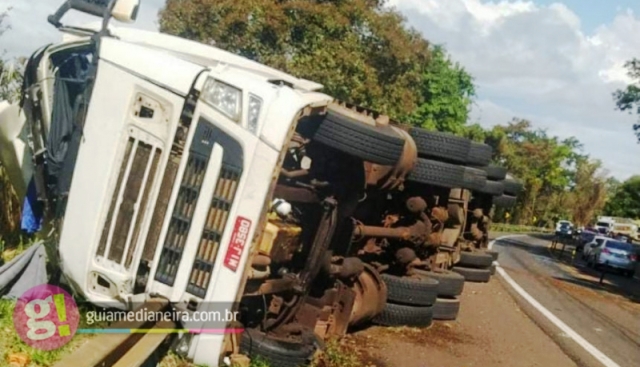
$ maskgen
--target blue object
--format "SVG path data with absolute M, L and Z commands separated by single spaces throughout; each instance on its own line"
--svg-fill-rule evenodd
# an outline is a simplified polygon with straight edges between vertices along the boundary
M 27 189 L 27 193 L 24 201 L 21 222 L 21 226 L 22 230 L 30 234 L 37 232 L 41 229 L 43 220 L 43 213 L 42 204 L 37 199 L 37 193 L 34 179 L 32 178 Z

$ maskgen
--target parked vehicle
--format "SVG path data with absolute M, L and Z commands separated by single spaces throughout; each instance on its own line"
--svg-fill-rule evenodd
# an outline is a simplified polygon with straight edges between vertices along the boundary
M 572 223 L 568 221 L 560 221 L 556 227 L 555 235 L 559 237 L 571 237 L 574 233 L 574 229 Z
M 314 340 L 344 335 L 348 327 L 372 321 L 382 325 L 428 326 L 433 318 L 455 319 L 465 281 L 488 282 L 497 254 L 486 250 L 493 206 L 512 207 L 523 185 L 507 177 L 505 168 L 490 166 L 491 147 L 452 135 L 405 126 L 375 111 L 353 105 L 319 92 L 323 85 L 296 77 L 214 47 L 163 34 L 124 28 L 68 27 L 59 22 L 69 8 L 132 22 L 139 0 L 116 0 L 110 10 L 90 0 L 69 0 L 49 20 L 65 34 L 62 44 L 43 47 L 33 54 L 26 65 L 22 103 L 4 107 L 2 124 L 17 134 L 3 134 L 3 160 L 18 188 L 34 184 L 57 244 L 54 253 L 67 281 L 74 291 L 96 305 L 126 309 L 151 297 L 163 297 L 186 313 L 223 303 L 233 304 L 246 331 L 237 343 L 230 343 L 231 335 L 189 334 L 180 339 L 177 351 L 197 363 L 217 367 L 224 358 L 241 354 L 272 358 L 279 367 L 304 365 L 318 344 Z M 276 347 L 284 337 L 288 348 Z
M 604 234 L 609 234 L 613 228 L 613 226 L 615 223 L 614 219 L 610 217 L 599 217 L 597 222 L 596 223 L 595 227 L 599 233 Z
M 598 234 L 597 232 L 584 230 L 580 234 L 576 248 L 577 251 L 581 251 L 583 250 L 585 245 L 588 243 L 592 242 Z
M 638 259 L 638 255 L 633 245 L 626 242 L 600 236 L 596 236 L 594 240 L 585 245 L 582 257 L 586 260 L 588 265 L 592 267 L 597 268 L 602 266 L 620 271 L 629 277 L 633 276 Z
M 555 230 L 558 231 L 563 227 L 573 227 L 573 223 L 567 220 L 559 220 L 556 224 Z

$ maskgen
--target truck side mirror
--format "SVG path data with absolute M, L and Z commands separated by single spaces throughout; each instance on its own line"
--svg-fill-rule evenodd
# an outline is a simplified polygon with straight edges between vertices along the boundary
M 111 13 L 113 18 L 121 22 L 130 23 L 136 20 L 140 4 L 140 0 L 117 0 L 113 8 Z
M 110 17 L 122 22 L 130 23 L 136 20 L 139 7 L 141 0 L 66 0 L 55 13 L 48 17 L 48 21 L 59 29 L 63 25 L 59 22 L 65 14 L 71 9 L 99 17 L 104 17 L 106 21 Z

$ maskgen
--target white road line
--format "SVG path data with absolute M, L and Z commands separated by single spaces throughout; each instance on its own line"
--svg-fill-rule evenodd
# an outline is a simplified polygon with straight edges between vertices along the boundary
M 512 288 L 530 304 L 569 337 L 605 366 L 608 367 L 620 367 L 620 366 L 577 333 L 547 309 L 528 293 L 508 275 L 504 269 L 500 267 L 499 263 L 496 260 L 496 270 Z M 489 244 L 488 248 L 490 249 L 495 241 L 497 241 L 516 236 L 505 236 L 496 239 Z

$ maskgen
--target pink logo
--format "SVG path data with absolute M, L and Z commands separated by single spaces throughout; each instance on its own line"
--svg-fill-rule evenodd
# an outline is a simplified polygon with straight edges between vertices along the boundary
M 14 326 L 23 342 L 35 348 L 47 351 L 59 348 L 68 343 L 75 335 L 79 322 L 79 312 L 75 300 L 64 290 L 54 285 L 41 285 L 30 289 L 19 298 L 15 307 L 13 315 Z

